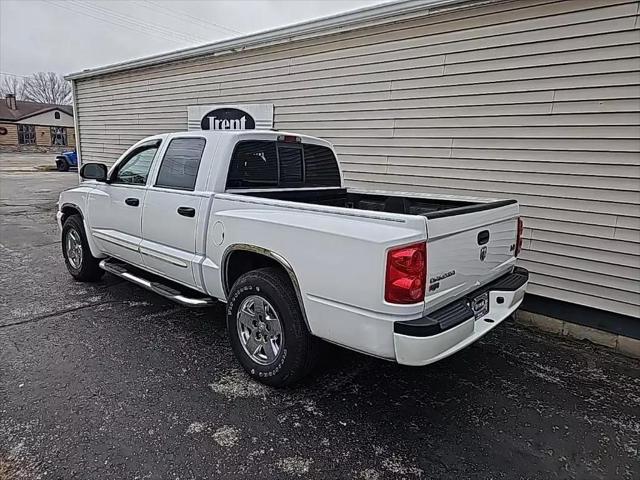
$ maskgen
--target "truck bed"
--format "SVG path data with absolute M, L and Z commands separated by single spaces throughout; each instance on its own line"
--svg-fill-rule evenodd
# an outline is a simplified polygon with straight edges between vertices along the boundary
M 363 212 L 371 211 L 415 216 L 427 220 L 427 255 L 428 273 L 425 311 L 429 312 L 452 301 L 463 297 L 484 283 L 494 280 L 512 269 L 515 261 L 518 206 L 516 200 L 504 200 L 436 194 L 407 192 L 391 192 L 345 188 L 322 188 L 324 189 L 250 190 L 232 193 L 250 197 L 310 205 L 316 205 L 320 212 L 323 206 Z
M 437 218 L 474 212 L 516 203 L 515 200 L 481 201 L 465 201 L 458 199 L 447 199 L 434 196 L 415 194 L 407 194 L 377 191 L 368 191 L 343 188 L 333 189 L 309 189 L 233 192 L 239 194 L 257 197 L 319 205 L 331 206 L 371 211 L 416 215 L 422 215 L 428 218 Z

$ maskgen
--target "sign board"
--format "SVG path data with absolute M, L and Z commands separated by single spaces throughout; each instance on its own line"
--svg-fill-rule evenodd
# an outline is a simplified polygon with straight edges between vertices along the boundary
M 202 105 L 188 106 L 188 130 L 235 130 L 258 129 L 269 129 L 273 128 L 273 104 L 223 104 L 217 105 Z

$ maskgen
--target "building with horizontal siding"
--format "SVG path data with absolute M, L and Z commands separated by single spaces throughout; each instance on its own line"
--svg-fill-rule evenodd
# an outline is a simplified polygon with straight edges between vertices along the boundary
M 639 1 L 605 0 L 424 1 L 412 0 L 374 7 L 244 37 L 73 74 L 74 103 L 81 160 L 113 163 L 130 144 L 150 134 L 188 129 L 188 106 L 216 104 L 272 103 L 274 127 L 324 137 L 335 144 L 348 186 L 367 188 L 517 198 L 523 207 L 526 241 L 520 264 L 532 272 L 526 309 L 616 332 L 622 324 L 640 339 L 640 58 Z

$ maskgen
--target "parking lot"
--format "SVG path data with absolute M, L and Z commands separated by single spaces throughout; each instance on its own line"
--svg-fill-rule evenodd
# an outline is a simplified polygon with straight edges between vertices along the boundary
M 227 341 L 222 308 L 191 311 L 109 275 L 97 284 L 76 284 L 64 268 L 54 216 L 58 192 L 77 183 L 77 174 L 4 167 L 0 169 L 0 285 L 0 478 L 115 478 L 119 479 L 288 478 L 426 479 L 433 478 L 531 479 L 566 478 L 587 479 L 640 478 L 640 363 L 588 344 L 561 339 L 506 322 L 479 342 L 448 359 L 424 368 L 408 368 L 329 346 L 324 362 L 313 376 L 294 389 L 272 390 L 250 381 L 238 367 Z

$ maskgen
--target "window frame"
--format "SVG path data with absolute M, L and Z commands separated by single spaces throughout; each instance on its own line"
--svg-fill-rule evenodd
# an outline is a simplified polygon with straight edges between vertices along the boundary
M 68 146 L 68 134 L 67 127 L 61 126 L 50 126 L 51 147 L 52 146 Z M 54 131 L 58 129 L 60 129 L 62 133 L 62 136 L 64 143 L 60 144 L 58 143 L 54 143 L 54 138 L 55 134 Z
M 153 188 L 172 190 L 184 192 L 192 192 L 196 190 L 196 186 L 201 164 L 207 145 L 207 139 L 203 136 L 177 136 L 170 139 L 163 150 L 162 158 L 160 159 L 157 170 L 155 173 Z M 163 163 L 169 150 L 174 140 L 200 140 L 204 141 L 201 154 L 197 165 L 195 179 L 193 188 L 170 186 L 158 184 Z
M 108 183 L 111 185 L 133 187 L 144 187 L 148 184 L 156 157 L 162 144 L 162 139 L 153 140 L 153 141 L 146 142 L 134 148 L 129 154 L 116 164 L 110 173 Z M 151 149 L 152 148 L 156 148 L 156 152 L 150 165 L 146 180 L 144 184 L 140 184 L 121 182 L 116 181 L 119 172 L 132 158 L 146 150 Z
M 21 145 L 37 145 L 36 126 L 31 124 L 18 124 L 17 128 L 18 144 Z M 30 130 L 29 137 L 33 139 L 33 142 L 24 142 L 25 134 L 24 132 L 21 132 L 21 128 L 26 128 Z

